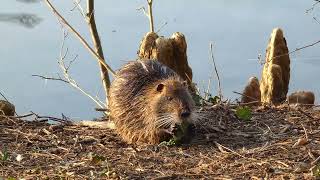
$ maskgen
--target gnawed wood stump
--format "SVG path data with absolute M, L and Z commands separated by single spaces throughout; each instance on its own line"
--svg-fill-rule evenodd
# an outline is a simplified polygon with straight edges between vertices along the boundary
M 257 103 L 252 103 L 252 105 L 258 105 L 260 103 L 261 95 L 259 81 L 257 77 L 250 77 L 248 82 L 242 94 L 241 102 L 244 103 L 248 103 L 255 102 Z
M 315 100 L 315 96 L 313 92 L 309 91 L 298 91 L 293 93 L 288 96 L 287 100 L 289 104 L 314 104 Z
M 139 48 L 138 55 L 140 59 L 156 59 L 165 65 L 172 69 L 184 79 L 188 81 L 189 85 L 191 85 L 192 79 L 192 69 L 189 67 L 187 59 L 187 45 L 185 37 L 182 33 L 178 32 L 175 33 L 169 38 L 162 37 L 153 32 L 148 32 L 145 36 L 142 41 Z
M 15 106 L 9 102 L 4 100 L 0 100 L 0 115 L 10 116 L 14 116 L 15 112 Z
M 279 28 L 275 28 L 272 33 L 269 42 L 266 52 L 266 57 L 261 79 L 260 85 L 261 97 L 261 102 L 271 104 L 278 104 L 285 101 L 288 90 L 289 83 L 290 77 L 290 61 L 287 44 L 285 39 L 283 35 L 283 31 Z

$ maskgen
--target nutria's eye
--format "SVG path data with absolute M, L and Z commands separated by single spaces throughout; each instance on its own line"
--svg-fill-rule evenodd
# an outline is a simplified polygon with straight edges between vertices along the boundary
M 163 92 L 162 91 L 164 87 L 164 84 L 158 84 L 157 87 L 157 89 L 155 89 L 159 92 Z
M 188 87 L 188 82 L 187 81 L 183 81 L 183 85 L 186 87 Z
M 173 100 L 173 97 L 168 96 L 165 98 L 169 101 Z

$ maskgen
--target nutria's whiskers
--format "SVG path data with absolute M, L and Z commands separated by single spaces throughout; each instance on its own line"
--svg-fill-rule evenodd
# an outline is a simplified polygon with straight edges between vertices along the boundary
M 160 116 L 158 118 L 155 123 L 156 123 L 156 127 L 158 128 L 162 128 L 171 127 L 174 123 L 175 122 L 173 118 L 170 114 L 167 113 L 167 114 Z

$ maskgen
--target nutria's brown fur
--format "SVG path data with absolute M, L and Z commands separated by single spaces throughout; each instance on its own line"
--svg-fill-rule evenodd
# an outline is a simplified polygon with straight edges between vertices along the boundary
M 127 64 L 118 71 L 111 85 L 109 98 L 110 104 L 110 116 L 116 126 L 116 130 L 125 141 L 129 143 L 148 144 L 156 144 L 169 138 L 175 125 L 178 125 L 185 122 L 191 123 L 193 112 L 194 103 L 187 87 L 187 83 L 182 80 L 174 71 L 155 60 L 142 61 L 138 60 Z

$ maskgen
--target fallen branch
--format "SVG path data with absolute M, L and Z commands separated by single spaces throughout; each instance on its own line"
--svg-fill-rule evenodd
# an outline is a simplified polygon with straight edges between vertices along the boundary
M 62 118 L 58 118 L 50 116 L 41 116 L 31 111 L 32 115 L 33 115 L 37 118 L 34 120 L 41 121 L 53 121 L 58 122 L 64 124 L 72 124 L 72 121 L 68 120 L 70 119 L 68 118 L 62 114 Z

